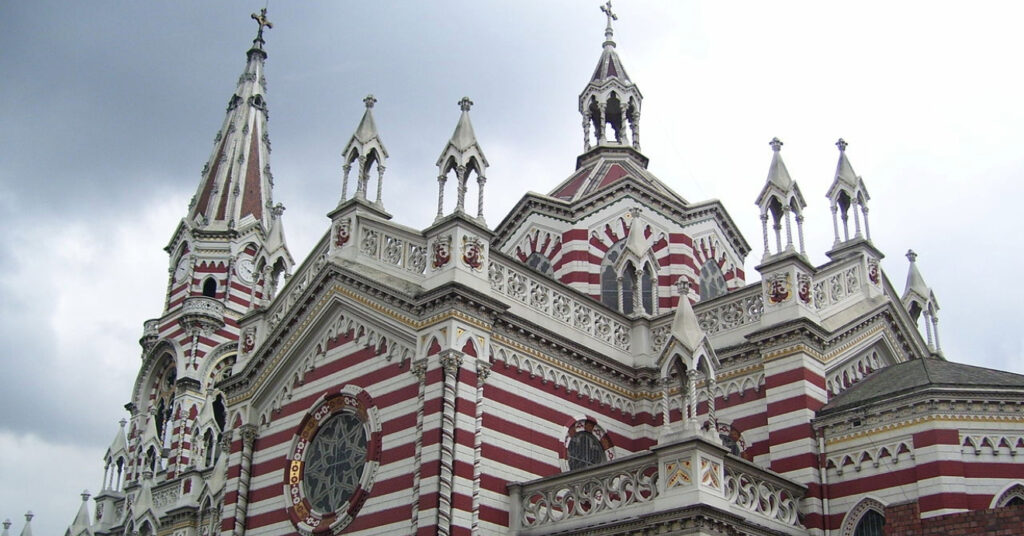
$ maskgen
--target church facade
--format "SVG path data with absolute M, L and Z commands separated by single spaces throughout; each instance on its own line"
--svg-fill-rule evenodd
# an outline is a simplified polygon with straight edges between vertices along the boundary
M 893 533 L 892 516 L 923 526 L 958 516 L 996 516 L 1024 503 L 1024 467 L 1015 456 L 1024 452 L 1024 376 L 948 362 L 942 355 L 935 295 L 925 283 L 911 251 L 905 289 L 898 290 L 879 266 L 883 254 L 872 245 L 867 189 L 839 139 L 835 181 L 824 192 L 832 205 L 834 241 L 823 266 L 808 262 L 803 235 L 804 195 L 785 167 L 781 141 L 772 139 L 767 178 L 757 198 L 763 233 L 752 248 L 719 201 L 688 201 L 651 173 L 639 143 L 643 94 L 627 74 L 613 38 L 611 7 L 606 4 L 607 25 L 599 62 L 578 100 L 585 143 L 573 170 L 547 194 L 528 193 L 493 229 L 483 219 L 488 161 L 471 123 L 471 100 L 462 99 L 452 138 L 439 149 L 437 218 L 423 230 L 396 223 L 382 202 L 388 153 L 374 120 L 372 96 L 344 152 L 344 184 L 320 242 L 297 264 L 287 246 L 269 162 L 263 13 L 253 15 L 260 26 L 193 199 L 167 246 L 170 270 L 164 312 L 144 324 L 141 367 L 123 420 L 105 457 L 105 477 L 91 516 L 84 502 L 67 535 L 513 534 L 881 535 Z M 743 266 L 753 252 L 759 277 L 750 282 Z M 457 193 L 455 207 L 443 204 L 449 187 Z

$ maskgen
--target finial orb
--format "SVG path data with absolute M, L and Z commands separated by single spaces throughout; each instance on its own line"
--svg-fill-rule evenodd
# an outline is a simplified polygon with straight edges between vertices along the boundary
M 373 94 L 369 94 L 363 99 L 364 105 L 365 103 L 366 108 L 370 109 L 374 107 L 374 105 L 377 101 Z
M 848 144 L 843 138 L 839 138 L 835 145 L 839 148 L 840 152 L 844 152 Z
M 908 249 L 906 256 L 911 263 L 915 263 L 918 255 L 911 249 Z
M 462 111 L 468 112 L 474 103 L 470 99 L 469 97 L 463 97 L 458 103 Z
M 772 147 L 773 151 L 777 152 L 780 151 L 781 147 L 784 143 L 776 137 L 773 137 L 769 144 Z

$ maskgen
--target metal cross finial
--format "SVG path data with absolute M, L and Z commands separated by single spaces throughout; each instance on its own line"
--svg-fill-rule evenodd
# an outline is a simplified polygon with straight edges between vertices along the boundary
M 368 94 L 363 100 L 364 104 L 365 104 L 366 108 L 373 108 L 374 104 L 378 101 L 377 100 L 372 94 Z
M 252 13 L 251 18 L 257 22 L 259 27 L 257 36 L 255 41 L 260 43 L 264 42 L 262 37 L 264 28 L 273 28 L 273 24 L 267 19 L 266 14 L 267 8 L 262 8 L 259 13 Z
M 770 142 L 770 147 L 771 145 L 773 151 L 778 152 L 780 151 L 781 147 L 784 143 L 776 137 L 773 137 L 771 141 Z
M 839 148 L 840 152 L 844 152 L 846 147 L 848 146 L 848 144 L 843 138 L 839 138 L 835 145 Z
M 474 103 L 467 97 L 463 97 L 458 103 L 462 111 L 467 112 L 469 111 L 471 107 Z
M 601 11 L 606 15 L 607 19 L 607 24 L 605 33 L 607 41 L 611 39 L 613 30 L 612 29 L 612 21 L 618 19 L 617 15 L 612 11 L 611 0 L 608 0 L 604 5 L 600 6 Z

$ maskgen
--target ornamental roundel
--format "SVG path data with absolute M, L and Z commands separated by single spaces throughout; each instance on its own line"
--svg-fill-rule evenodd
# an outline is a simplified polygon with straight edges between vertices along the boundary
M 372 399 L 365 391 L 353 386 L 347 386 L 338 393 L 327 395 L 317 402 L 299 424 L 289 455 L 284 477 L 287 507 L 291 519 L 301 533 L 322 534 L 337 534 L 353 520 L 368 496 L 379 464 L 381 434 Z

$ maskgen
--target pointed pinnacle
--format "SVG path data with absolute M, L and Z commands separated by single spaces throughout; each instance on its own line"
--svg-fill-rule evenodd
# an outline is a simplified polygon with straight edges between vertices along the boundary
M 840 152 L 844 152 L 848 144 L 843 138 L 839 138 L 837 142 L 835 144 L 839 149 Z
M 773 137 L 769 144 L 771 145 L 773 151 L 778 152 L 780 151 L 781 147 L 784 143 L 776 137 Z

